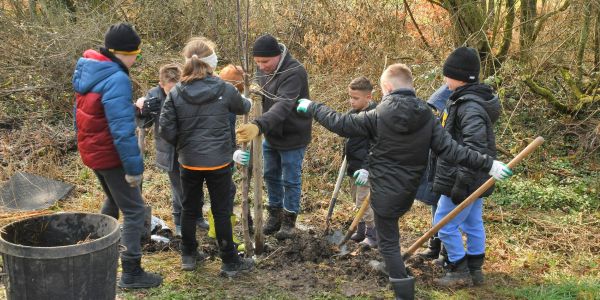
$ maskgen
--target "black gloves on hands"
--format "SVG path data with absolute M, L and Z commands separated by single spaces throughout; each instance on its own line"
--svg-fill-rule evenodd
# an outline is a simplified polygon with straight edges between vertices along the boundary
M 455 205 L 459 205 L 461 203 L 469 196 L 470 196 L 473 191 L 471 185 L 472 184 L 469 184 L 467 180 L 462 179 L 458 178 L 455 183 L 451 191 L 451 195 L 450 196 L 452 201 Z
M 161 103 L 160 99 L 156 97 L 145 99 L 143 104 L 142 115 L 155 115 L 159 113 L 161 108 Z

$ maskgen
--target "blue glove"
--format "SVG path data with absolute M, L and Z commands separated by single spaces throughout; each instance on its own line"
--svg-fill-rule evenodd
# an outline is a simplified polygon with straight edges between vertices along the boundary
M 366 185 L 368 181 L 369 172 L 368 171 L 364 169 L 359 169 L 361 170 L 357 170 L 353 175 L 354 178 L 356 179 L 355 182 L 356 185 L 361 186 Z
M 233 155 L 233 160 L 237 163 L 244 166 L 248 165 L 250 159 L 250 155 L 249 151 L 237 150 L 236 150 Z
M 307 113 L 308 109 L 308 108 L 312 102 L 311 100 L 307 99 L 300 99 L 296 102 L 298 102 L 297 112 L 302 113 Z

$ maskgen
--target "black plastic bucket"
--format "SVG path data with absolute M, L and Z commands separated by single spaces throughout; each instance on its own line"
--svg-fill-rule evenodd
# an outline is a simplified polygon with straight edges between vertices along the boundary
M 3 279 L 8 299 L 114 299 L 116 295 L 116 277 L 119 253 L 120 230 L 117 220 L 107 215 L 84 213 L 58 213 L 56 214 L 30 218 L 12 223 L 3 227 L 0 234 L 0 249 L 3 259 Z

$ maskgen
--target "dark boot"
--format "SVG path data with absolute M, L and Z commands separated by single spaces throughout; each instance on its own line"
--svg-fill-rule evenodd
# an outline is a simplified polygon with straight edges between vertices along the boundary
M 354 241 L 359 242 L 365 239 L 365 235 L 366 227 L 365 222 L 359 222 L 357 226 L 355 233 L 349 238 Z
M 208 222 L 205 220 L 203 216 L 201 216 L 197 219 L 196 223 L 199 229 L 204 230 L 209 230 L 210 226 Z
M 395 300 L 413 300 L 415 293 L 415 281 L 413 277 L 409 277 L 400 279 L 396 278 L 389 278 L 389 279 L 395 294 Z
M 190 255 L 186 255 L 182 254 L 181 259 L 181 266 L 182 270 L 189 271 L 193 271 L 196 267 L 197 263 L 205 260 L 207 256 L 203 253 L 196 251 L 196 252 Z
M 484 284 L 484 276 L 482 270 L 482 266 L 484 262 L 484 254 L 479 254 L 481 255 L 467 255 L 468 268 L 471 276 L 472 281 L 475 286 L 480 286 Z
M 433 262 L 437 265 L 442 267 L 444 266 L 448 256 L 446 249 L 442 243 L 440 248 L 441 248 L 439 255 Z
M 376 228 L 374 227 L 368 227 L 367 225 L 366 230 L 365 239 L 359 243 L 362 248 L 366 249 L 377 248 L 377 243 Z
M 446 261 L 446 265 L 445 267 L 447 271 L 444 277 L 434 280 L 435 284 L 445 287 L 462 287 L 471 285 L 472 282 L 470 273 L 469 272 L 468 264 L 466 256 L 461 259 L 455 262 Z
M 223 263 L 221 267 L 220 274 L 226 277 L 232 277 L 236 275 L 241 272 L 248 272 L 253 269 L 254 265 L 254 260 L 250 258 L 241 258 L 236 255 L 233 261 L 228 263 Z
M 418 256 L 426 260 L 433 260 L 438 258 L 440 254 L 441 246 L 441 240 L 437 237 L 433 237 L 429 239 L 428 248 L 427 250 L 418 254 Z
M 282 208 L 272 207 L 267 206 L 268 215 L 268 219 L 265 226 L 263 228 L 263 234 L 268 235 L 275 233 L 280 230 L 282 219 Z
M 141 259 L 121 259 L 122 267 L 122 274 L 117 286 L 121 288 L 148 288 L 155 287 L 159 286 L 162 282 L 162 277 L 157 274 L 145 272 L 141 266 Z
M 279 240 L 289 239 L 294 237 L 295 233 L 295 224 L 297 216 L 297 214 L 283 210 L 283 216 L 280 230 L 275 234 L 275 237 Z

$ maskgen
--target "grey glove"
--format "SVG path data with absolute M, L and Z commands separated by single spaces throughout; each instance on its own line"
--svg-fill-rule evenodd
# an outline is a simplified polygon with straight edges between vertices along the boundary
M 126 182 L 132 187 L 140 186 L 142 182 L 143 178 L 143 176 L 142 174 L 138 175 L 130 175 L 126 174 L 125 177 Z

